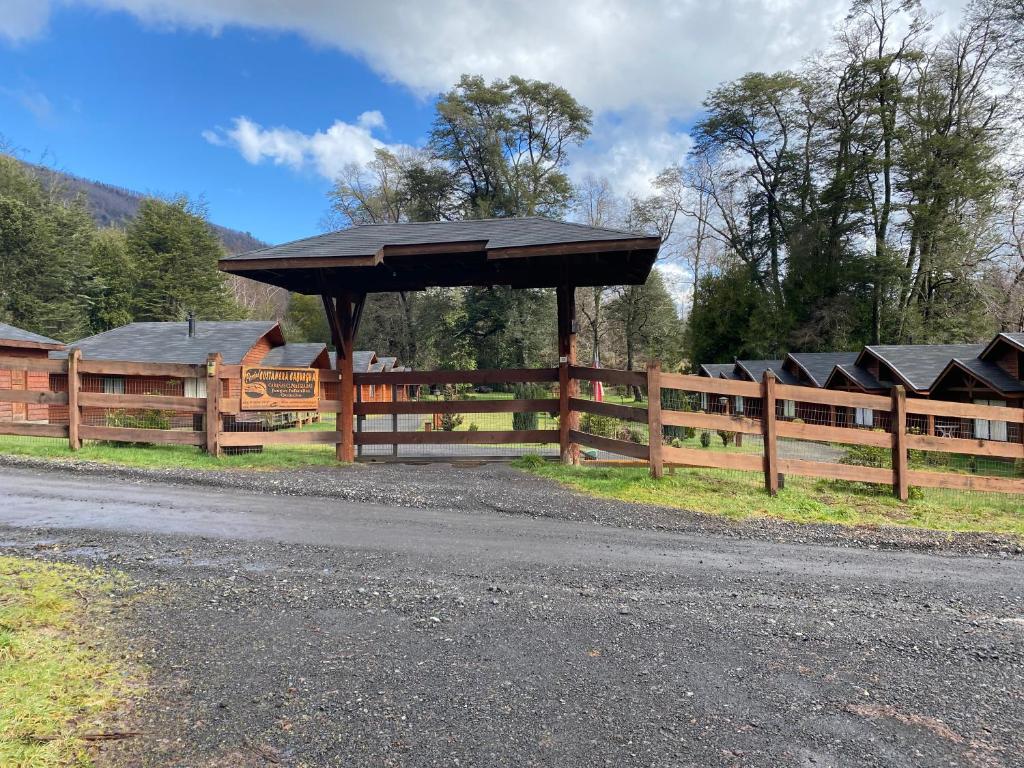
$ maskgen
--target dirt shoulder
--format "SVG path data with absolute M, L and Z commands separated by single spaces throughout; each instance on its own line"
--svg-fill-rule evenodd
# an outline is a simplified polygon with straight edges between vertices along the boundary
M 793 523 L 760 516 L 741 520 L 672 508 L 623 502 L 585 495 L 504 464 L 463 465 L 439 464 L 362 464 L 334 467 L 314 467 L 274 471 L 169 469 L 145 469 L 71 460 L 48 460 L 0 455 L 0 467 L 22 468 L 44 473 L 116 478 L 139 483 L 166 483 L 283 496 L 330 498 L 390 506 L 474 512 L 489 511 L 511 515 L 568 520 L 629 529 L 660 530 L 793 543 L 812 543 L 846 547 L 888 548 L 969 554 L 988 553 L 1015 556 L 1024 555 L 1024 542 L 1012 536 L 989 533 L 962 533 L 893 526 L 853 526 L 816 523 Z

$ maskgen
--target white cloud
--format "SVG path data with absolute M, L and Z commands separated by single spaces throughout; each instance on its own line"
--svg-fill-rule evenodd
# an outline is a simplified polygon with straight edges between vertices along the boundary
M 326 178 L 333 180 L 347 163 L 365 164 L 373 159 L 375 151 L 380 148 L 401 149 L 401 145 L 389 145 L 372 135 L 372 129 L 385 127 L 384 118 L 379 111 L 362 112 L 353 125 L 337 119 L 328 129 L 309 134 L 285 127 L 266 128 L 244 116 L 234 118 L 232 127 L 202 131 L 202 137 L 215 146 L 233 146 L 250 164 L 259 164 L 265 160 L 297 170 L 311 168 Z
M 652 117 L 644 113 L 637 113 L 626 119 L 610 120 L 598 117 L 594 127 L 594 137 L 573 154 L 569 173 L 574 180 L 578 181 L 589 175 L 599 178 L 607 178 L 617 194 L 643 196 L 653 192 L 651 181 L 665 167 L 682 162 L 693 142 L 687 132 L 670 130 L 667 120 Z
M 0 38 L 5 38 L 11 42 L 16 43 L 36 37 L 44 31 L 49 21 L 50 4 L 45 0 L 4 0 L 0 9 Z
M 230 24 L 258 29 L 291 31 L 362 58 L 381 75 L 425 96 L 451 86 L 464 71 L 498 78 L 512 73 L 557 82 L 598 112 L 639 106 L 657 113 L 685 117 L 695 112 L 708 89 L 748 71 L 791 67 L 812 50 L 825 44 L 848 8 L 849 0 L 739 0 L 712 2 L 697 0 L 588 0 L 552 3 L 548 0 L 394 0 L 369 4 L 361 0 L 295 0 L 285 3 L 274 0 L 64 0 L 103 8 L 127 11 L 147 23 L 205 29 L 215 33 Z M 45 22 L 47 0 L 14 0 L 24 20 L 10 23 L 12 30 Z M 927 0 L 929 9 L 956 13 L 966 0 Z

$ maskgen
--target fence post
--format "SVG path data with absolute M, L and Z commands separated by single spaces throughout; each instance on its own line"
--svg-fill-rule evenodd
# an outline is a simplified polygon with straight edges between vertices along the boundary
M 661 400 L 661 361 L 648 362 L 647 371 L 649 446 L 649 458 L 651 477 L 660 479 L 663 475 L 663 452 Z
M 762 405 L 762 426 L 764 461 L 765 484 L 767 492 L 773 496 L 777 495 L 779 485 L 778 462 L 778 452 L 776 426 L 776 398 L 775 391 L 776 381 L 775 374 L 770 370 L 765 370 L 761 383 Z
M 68 416 L 69 422 L 68 427 L 69 445 L 70 451 L 76 451 L 82 446 L 79 436 L 80 416 L 80 409 L 78 404 L 80 385 L 79 363 L 81 358 L 81 350 L 76 348 L 69 352 L 67 362 Z
M 567 358 L 562 358 L 559 362 L 559 426 L 560 454 L 562 462 L 566 464 L 575 464 L 575 446 L 570 442 L 571 418 L 570 403 L 570 373 L 569 368 L 570 364 Z
M 364 416 L 360 414 L 355 416 L 355 433 L 361 433 L 363 424 Z M 355 395 L 354 400 L 356 404 L 362 403 L 362 385 L 355 387 Z M 363 452 L 363 447 L 361 443 L 356 446 L 356 456 L 362 456 Z
M 392 433 L 397 433 L 399 429 L 399 415 L 395 413 L 391 415 Z M 391 395 L 392 403 L 397 404 L 399 389 L 397 384 L 391 384 Z M 392 457 L 398 457 L 399 447 L 396 442 L 392 446 Z
M 217 457 L 223 455 L 219 440 L 221 429 L 220 402 L 221 389 L 220 380 L 220 368 L 222 357 L 220 353 L 210 353 L 207 358 L 206 375 L 206 411 L 205 420 L 206 442 L 206 450 L 208 454 Z
M 893 485 L 894 495 L 901 501 L 906 502 L 909 498 L 908 467 L 908 453 L 906 443 L 907 412 L 906 407 L 906 392 L 903 386 L 896 386 L 891 390 L 892 404 L 891 418 Z

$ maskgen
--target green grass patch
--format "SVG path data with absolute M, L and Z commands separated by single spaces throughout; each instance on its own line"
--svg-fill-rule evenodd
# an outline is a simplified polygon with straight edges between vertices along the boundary
M 138 685 L 126 664 L 110 654 L 97 620 L 117 583 L 110 575 L 70 565 L 41 563 L 14 557 L 0 557 L 0 765 L 11 768 L 48 768 L 52 766 L 91 766 L 85 735 L 111 731 L 110 718 Z
M 961 493 L 929 489 L 919 490 L 909 502 L 903 503 L 894 498 L 889 486 L 788 476 L 784 487 L 774 499 L 764 492 L 761 475 L 710 469 L 677 469 L 675 473 L 655 481 L 644 467 L 569 466 L 525 457 L 516 465 L 534 474 L 554 480 L 570 488 L 596 496 L 720 515 L 733 519 L 768 517 L 803 523 L 825 522 L 852 525 L 896 525 L 947 531 L 981 531 L 1024 536 L 1024 504 L 1019 496 L 990 494 Z
M 266 446 L 261 453 L 247 453 L 216 458 L 193 446 L 113 444 L 86 442 L 79 451 L 71 452 L 66 440 L 14 437 L 2 436 L 0 440 L 0 453 L 47 459 L 75 459 L 142 468 L 166 469 L 171 468 L 196 469 L 243 469 L 270 470 L 313 465 L 338 466 L 333 445 L 298 445 Z M 312 424 L 303 429 L 327 429 L 323 424 Z

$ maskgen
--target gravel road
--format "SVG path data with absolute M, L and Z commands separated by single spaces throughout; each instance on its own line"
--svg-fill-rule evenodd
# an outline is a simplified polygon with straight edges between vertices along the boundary
M 152 670 L 151 696 L 136 709 L 142 737 L 117 744 L 108 755 L 127 765 L 180 766 L 935 766 L 1017 767 L 1024 752 L 1024 560 L 1003 547 L 964 540 L 976 553 L 903 550 L 821 532 L 819 544 L 795 543 L 764 528 L 700 529 L 698 515 L 662 531 L 668 511 L 647 510 L 659 523 L 629 528 L 638 509 L 584 499 L 520 475 L 519 511 L 475 503 L 470 487 L 512 483 L 511 470 L 406 468 L 406 478 L 379 467 L 333 471 L 334 481 L 350 491 L 327 498 L 208 482 L 166 482 L 150 475 L 0 466 L 0 551 L 102 565 L 126 571 L 138 585 L 138 598 L 115 620 L 130 647 Z M 537 497 L 536 515 L 521 513 Z

